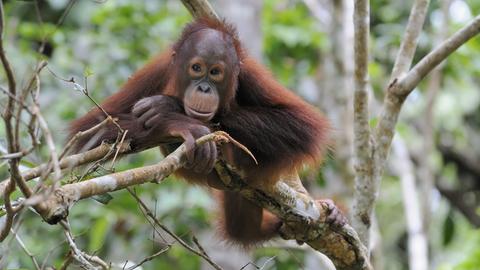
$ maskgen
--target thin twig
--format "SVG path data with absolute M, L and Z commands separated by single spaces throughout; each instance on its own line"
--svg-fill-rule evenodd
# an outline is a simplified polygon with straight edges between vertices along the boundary
M 110 115 L 90 94 L 88 88 L 83 86 L 76 82 L 75 78 L 71 77 L 70 79 L 66 79 L 61 77 L 54 72 L 54 71 L 47 67 L 47 68 L 52 75 L 56 78 L 62 81 L 73 84 L 74 89 L 81 91 L 95 106 L 96 108 L 102 112 L 105 116 L 106 117 L 110 117 Z M 112 123 L 122 132 L 124 132 L 123 128 L 115 121 Z M 86 83 L 86 79 L 85 77 L 85 81 Z
M 59 269 L 62 270 L 67 270 L 68 266 L 73 262 L 73 258 L 71 250 L 67 255 L 66 259 L 64 261 Z
M 35 257 L 28 249 L 20 237 L 17 232 L 12 229 L 11 230 L 12 234 L 14 235 L 17 242 L 20 246 L 22 249 L 32 261 L 32 262 L 35 267 L 35 269 L 39 270 L 41 269 Z
M 38 101 L 34 101 L 33 108 L 33 112 L 36 116 L 41 129 L 42 129 L 48 148 L 49 148 L 50 156 L 53 165 L 54 175 L 54 185 L 60 180 L 61 176 L 61 170 L 59 162 L 59 159 L 54 141 L 51 133 L 47 123 L 42 114 L 39 106 Z M 36 78 L 37 82 L 37 88 L 41 87 L 40 86 L 40 82 L 37 74 Z
M 63 229 L 68 243 L 72 252 L 73 258 L 84 267 L 87 269 L 98 269 L 91 264 L 94 263 L 98 265 L 103 269 L 109 269 L 109 265 L 99 258 L 99 257 L 87 254 L 79 249 L 76 244 L 72 235 L 68 221 L 62 220 L 60 223 Z
M 114 167 L 116 159 L 121 149 L 117 147 L 116 151 L 115 152 L 113 159 L 112 157 L 111 167 L 111 171 L 114 171 Z M 122 134 L 122 136 L 119 142 L 117 143 L 121 145 L 125 140 L 128 130 L 125 130 Z
M 137 268 L 138 267 L 139 267 L 145 263 L 152 260 L 160 255 L 164 253 L 170 249 L 170 245 L 167 245 L 166 247 L 151 255 L 145 258 L 141 261 L 138 263 L 126 269 L 128 270 L 132 270 Z
M 4 191 L 4 203 L 6 214 L 6 215 L 3 228 L 1 228 L 0 233 L 0 242 L 3 242 L 8 235 L 13 224 L 13 220 L 15 215 L 15 211 L 12 207 L 10 197 L 11 193 L 15 190 L 15 182 L 11 181 L 10 180 L 7 186 Z
M 196 235 L 192 235 L 192 240 L 193 242 L 197 247 L 200 252 L 206 256 L 210 258 L 210 257 L 206 252 L 206 251 L 200 243 L 198 239 L 194 236 Z
M 150 210 L 146 205 L 131 189 L 127 189 L 129 192 L 138 203 L 146 214 L 148 216 L 154 221 L 157 226 L 158 226 L 174 239 L 187 250 L 202 258 L 207 262 L 214 268 L 218 270 L 221 270 L 222 268 L 214 262 L 205 254 L 196 250 L 190 246 L 179 237 L 168 229 L 167 227 L 160 223 L 153 213 Z
M 75 146 L 76 142 L 84 138 L 91 136 L 91 135 L 96 133 L 101 129 L 110 123 L 111 123 L 116 120 L 109 116 L 110 117 L 108 117 L 98 124 L 84 131 L 80 131 L 76 134 L 70 138 L 70 139 L 65 146 L 61 154 L 60 153 L 60 158 L 63 158 L 70 150 L 73 146 Z
M 50 258 L 56 250 L 63 247 L 63 245 L 67 243 L 67 240 L 65 239 L 61 241 L 60 240 L 54 247 L 49 250 L 47 254 L 43 260 L 41 267 L 41 269 L 45 269 L 48 262 Z M 69 256 L 71 259 L 71 255 L 66 255 Z M 69 254 L 71 254 L 71 251 L 69 251 Z M 65 259 L 68 260 L 68 259 L 69 258 Z M 64 263 L 65 265 L 65 262 Z
M 259 267 L 259 266 L 252 262 L 249 262 L 240 268 L 240 270 L 244 270 L 247 266 L 251 265 L 256 268 L 254 269 L 260 270 L 264 269 L 267 264 L 274 260 L 277 256 L 273 256 L 269 258 L 263 263 L 263 265 Z
M 0 87 L 0 91 L 9 96 L 9 98 L 11 98 L 26 110 L 29 114 L 33 114 L 28 106 L 22 101 L 15 96 L 13 95 L 8 91 L 1 86 Z

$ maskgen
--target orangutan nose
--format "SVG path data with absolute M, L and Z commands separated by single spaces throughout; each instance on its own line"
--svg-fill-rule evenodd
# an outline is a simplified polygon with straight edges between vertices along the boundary
M 205 84 L 201 84 L 198 86 L 198 90 L 201 92 L 205 93 L 209 93 L 211 90 L 210 86 L 209 86 Z

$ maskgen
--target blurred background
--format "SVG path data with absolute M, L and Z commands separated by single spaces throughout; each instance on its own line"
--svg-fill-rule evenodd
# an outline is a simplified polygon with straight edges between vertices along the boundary
M 430 269 L 480 269 L 480 58 L 480 38 L 475 38 L 462 47 L 420 84 L 404 105 L 388 167 L 383 180 L 376 211 L 373 258 L 376 269 L 408 269 L 407 232 L 405 205 L 414 195 L 402 182 L 405 165 L 415 177 L 425 234 L 428 240 Z M 69 122 L 87 112 L 94 104 L 71 84 L 61 81 L 52 74 L 68 79 L 72 77 L 83 86 L 87 80 L 90 94 L 99 102 L 117 90 L 135 70 L 174 41 L 191 17 L 180 1 L 144 0 L 73 1 L 61 0 L 38 1 L 38 8 L 30 1 L 4 1 L 6 20 L 5 40 L 7 53 L 20 86 L 26 83 L 38 59 L 47 59 L 50 71 L 44 70 L 41 75 L 41 108 L 59 148 L 65 143 Z M 353 31 L 352 19 L 353 1 L 329 0 L 211 0 L 212 5 L 219 14 L 237 25 L 243 43 L 250 53 L 267 66 L 278 80 L 324 112 L 332 122 L 334 144 L 322 168 L 305 168 L 301 177 L 311 193 L 320 198 L 332 198 L 348 212 L 354 188 L 352 163 Z M 160 221 L 190 244 L 194 234 L 214 261 L 229 269 L 322 269 L 324 260 L 306 247 L 283 241 L 275 241 L 253 251 L 245 253 L 223 241 L 215 232 L 215 201 L 207 189 L 188 185 L 171 177 L 159 185 L 148 184 L 134 188 L 156 214 Z M 71 208 L 70 221 L 79 247 L 103 258 L 119 268 L 139 261 L 160 250 L 173 241 L 151 227 L 128 192 L 120 191 L 111 194 L 113 198 L 107 205 L 88 198 Z M 413 1 L 394 1 L 378 0 L 371 2 L 370 76 L 371 124 L 375 123 Z M 480 12 L 480 1 L 444 0 L 431 2 L 414 63 Z M 59 267 L 68 252 L 61 227 L 48 225 L 31 212 L 22 213 L 18 234 L 35 258 L 47 266 Z M 211 269 L 199 258 L 175 243 L 168 251 L 143 265 L 143 269 Z M 0 269 L 33 269 L 31 259 L 10 235 L 0 248 Z M 123 158 L 115 168 L 121 170 L 153 164 L 162 158 L 156 148 Z M 47 146 L 43 146 L 23 160 L 22 166 L 26 168 L 45 162 L 48 152 Z M 3 121 L 0 125 L 0 151 L 6 151 Z M 0 160 L 0 180 L 8 177 L 7 164 Z M 0 109 L 5 107 L 6 95 L 0 92 Z M 6 85 L 3 69 L 0 73 L 0 85 Z M 43 40 L 46 44 L 42 53 L 37 52 Z M 25 132 L 25 144 L 30 140 Z M 81 175 L 81 169 L 71 173 Z M 97 174 L 106 173 L 100 169 Z

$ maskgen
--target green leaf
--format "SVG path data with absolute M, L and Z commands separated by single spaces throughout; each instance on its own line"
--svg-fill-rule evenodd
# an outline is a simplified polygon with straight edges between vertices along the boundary
M 91 228 L 89 235 L 89 242 L 88 249 L 90 252 L 94 252 L 99 250 L 103 245 L 105 241 L 108 230 L 109 223 L 106 217 L 102 216 L 103 217 L 98 218 Z
M 87 67 L 89 66 L 85 67 L 84 72 L 84 77 L 88 77 L 94 74 L 93 70 L 89 67 Z
M 442 242 L 444 246 L 446 246 L 452 242 L 454 236 L 455 230 L 455 223 L 452 216 L 452 212 L 450 211 L 448 215 L 447 215 L 443 225 L 443 240 Z
M 91 198 L 98 202 L 105 205 L 109 203 L 113 198 L 110 194 L 106 193 L 105 194 L 97 195 L 96 195 Z

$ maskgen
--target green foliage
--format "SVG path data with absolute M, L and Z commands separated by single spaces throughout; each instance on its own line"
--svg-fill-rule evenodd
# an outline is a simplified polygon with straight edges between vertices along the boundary
M 109 222 L 107 218 L 103 216 L 100 216 L 92 225 L 91 230 L 89 230 L 89 236 L 88 251 L 91 252 L 96 252 L 101 249 L 105 242 L 107 235 L 109 224 Z
M 470 254 L 467 259 L 455 267 L 453 268 L 456 270 L 475 270 L 479 268 L 480 264 L 480 248 L 478 249 L 477 249 Z
M 263 15 L 263 32 L 265 33 L 264 46 L 264 52 L 267 58 L 267 63 L 275 74 L 279 77 L 282 82 L 289 86 L 293 86 L 298 85 L 298 81 L 301 77 L 312 73 L 319 63 L 321 51 L 328 46 L 328 41 L 315 19 L 310 16 L 308 10 L 302 3 L 298 2 L 282 3 L 277 1 L 267 0 L 265 4 Z
M 454 236 L 455 230 L 455 223 L 451 212 L 449 212 L 449 213 L 446 217 L 443 226 L 443 245 L 447 245 L 450 244 Z

